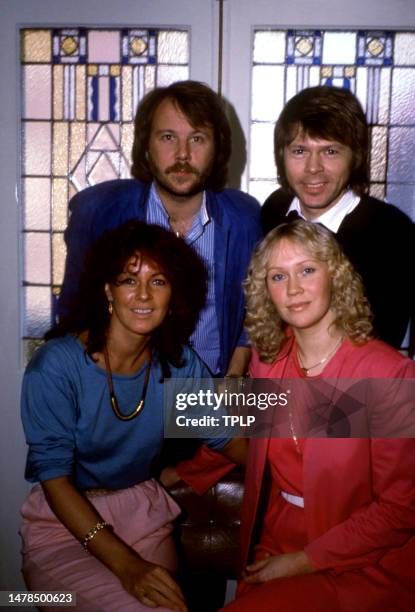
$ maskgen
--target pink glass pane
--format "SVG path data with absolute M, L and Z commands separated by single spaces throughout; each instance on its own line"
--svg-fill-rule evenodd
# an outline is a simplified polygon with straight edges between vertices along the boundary
M 50 119 L 52 102 L 51 97 L 51 67 L 42 65 L 31 65 L 23 67 L 23 85 L 24 89 L 23 110 L 23 117 L 30 119 Z
M 23 153 L 24 173 L 27 175 L 38 175 L 49 176 L 51 172 L 51 124 L 48 122 L 42 122 L 25 122 L 23 125 Z
M 88 35 L 88 63 L 120 63 L 120 36 L 118 31 L 91 31 Z

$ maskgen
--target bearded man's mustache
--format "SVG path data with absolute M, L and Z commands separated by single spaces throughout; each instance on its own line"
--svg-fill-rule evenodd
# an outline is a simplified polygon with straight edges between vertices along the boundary
M 168 167 L 166 170 L 166 174 L 179 172 L 183 172 L 192 173 L 196 175 L 200 175 L 199 174 L 198 170 L 187 163 L 182 163 L 178 162 L 172 166 Z

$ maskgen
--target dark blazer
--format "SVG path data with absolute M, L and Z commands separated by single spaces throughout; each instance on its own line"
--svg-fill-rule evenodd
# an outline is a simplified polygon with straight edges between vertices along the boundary
M 379 338 L 397 348 L 401 347 L 410 318 L 415 319 L 415 226 L 409 218 L 395 206 L 368 196 L 363 196 L 355 209 L 343 219 L 336 235 L 347 256 L 361 276 L 374 314 L 374 327 Z M 284 222 L 293 196 L 280 189 L 271 194 L 263 205 L 261 212 L 262 227 L 265 233 Z

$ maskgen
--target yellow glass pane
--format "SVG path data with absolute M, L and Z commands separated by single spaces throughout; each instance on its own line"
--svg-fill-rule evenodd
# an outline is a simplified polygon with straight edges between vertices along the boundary
M 69 183 L 68 196 L 68 202 L 75 196 L 78 191 L 72 183 Z
M 133 100 L 132 91 L 132 70 L 131 66 L 123 66 L 122 71 L 122 121 L 130 121 L 133 119 L 132 98 Z
M 53 284 L 57 285 L 61 285 L 63 281 L 64 270 L 65 268 L 66 248 L 64 238 L 62 233 L 54 233 L 52 236 L 52 250 L 53 272 Z
M 69 148 L 68 137 L 68 122 L 54 122 L 53 127 L 53 174 L 56 176 L 66 176 L 68 172 L 68 152 Z
M 55 230 L 62 231 L 66 228 L 68 215 L 67 211 L 68 197 L 68 183 L 67 179 L 54 179 L 52 185 L 52 229 Z
M 84 154 L 86 146 L 86 123 L 82 122 L 72 122 L 70 126 L 70 179 L 77 191 L 81 190 L 88 186 L 86 179 L 86 158 Z
M 155 80 L 156 78 L 156 74 L 155 67 L 149 65 L 145 67 L 144 81 L 145 89 L 145 94 L 149 92 L 151 90 L 155 88 L 156 84 Z
M 64 70 L 62 65 L 54 65 L 53 68 L 53 117 L 55 120 L 59 120 L 63 119 L 64 95 Z
M 22 30 L 22 46 L 21 50 L 22 60 L 25 62 L 35 63 L 40 62 L 51 62 L 52 56 L 52 51 L 51 30 Z
M 117 65 L 111 65 L 110 68 L 110 76 L 112 76 L 117 77 L 121 75 L 121 66 Z
M 134 131 L 134 123 L 122 124 L 121 137 L 121 149 L 129 167 L 131 166 L 131 154 L 133 141 Z
M 81 120 L 81 121 L 86 119 L 86 66 L 76 66 L 76 97 L 75 101 L 76 107 L 76 119 Z
M 371 144 L 371 157 L 370 172 L 372 181 L 381 182 L 385 180 L 386 176 L 387 145 L 387 127 L 372 127 Z
M 86 123 L 82 122 L 74 122 L 70 124 L 70 159 L 69 161 L 70 167 L 72 170 L 80 160 L 84 152 L 86 145 Z
M 370 187 L 370 195 L 381 200 L 384 200 L 386 196 L 385 189 L 385 185 L 383 184 L 371 184 Z

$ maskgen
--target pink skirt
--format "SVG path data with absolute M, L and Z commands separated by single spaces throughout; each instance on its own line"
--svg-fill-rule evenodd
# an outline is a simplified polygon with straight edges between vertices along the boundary
M 86 553 L 81 545 L 55 516 L 46 499 L 41 486 L 36 484 L 23 505 L 21 511 L 23 520 L 20 530 L 23 542 L 23 561 L 22 570 L 28 589 L 39 591 L 74 591 L 78 595 L 75 610 L 84 612 L 113 611 L 147 611 L 150 609 L 125 591 L 117 577 L 96 558 Z M 149 480 L 129 488 L 100 495 L 86 495 L 103 519 L 113 526 L 115 533 L 146 560 L 160 565 L 174 572 L 177 567 L 177 557 L 172 535 L 172 521 L 181 513 L 178 505 L 155 480 Z M 52 612 L 55 608 L 48 606 L 45 610 Z M 156 608 L 161 612 L 165 608 Z

